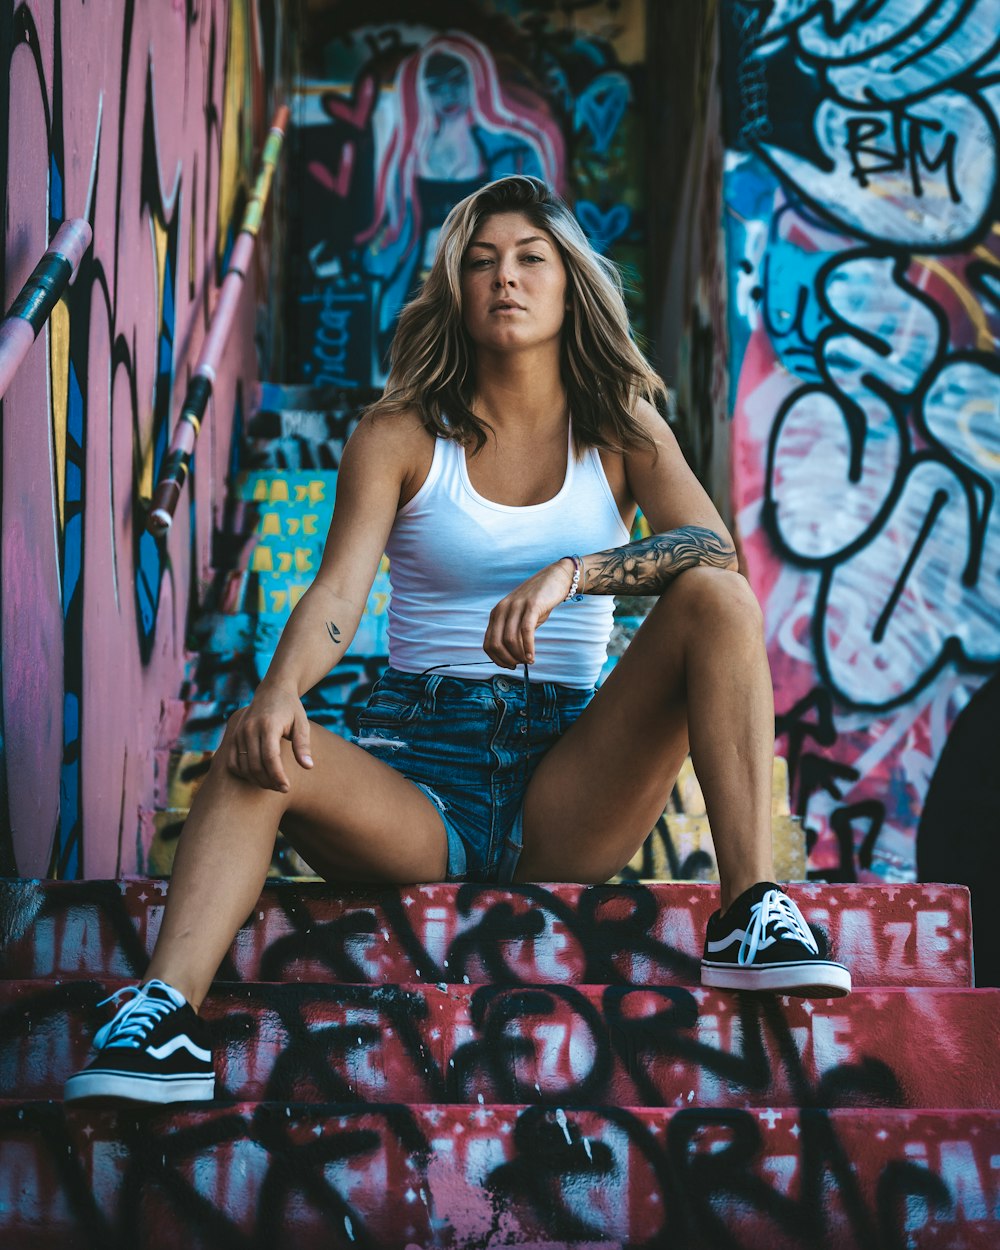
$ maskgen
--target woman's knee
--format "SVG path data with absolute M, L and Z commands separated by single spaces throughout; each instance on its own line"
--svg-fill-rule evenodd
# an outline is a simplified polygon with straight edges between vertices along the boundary
M 737 572 L 706 566 L 696 566 L 679 575 L 668 593 L 674 601 L 675 607 L 682 610 L 685 622 L 696 628 L 735 628 L 753 635 L 763 636 L 763 614 L 758 601 L 747 579 Z

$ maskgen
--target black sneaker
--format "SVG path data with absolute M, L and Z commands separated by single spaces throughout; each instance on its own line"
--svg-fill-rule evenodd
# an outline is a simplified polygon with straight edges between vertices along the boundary
M 67 1079 L 64 1095 L 65 1101 L 94 1097 L 116 1097 L 161 1104 L 191 1100 L 212 1100 L 215 1080 L 207 1025 L 192 1009 L 182 994 L 161 980 L 153 980 L 142 986 L 123 987 L 97 1005 L 119 1001 L 122 996 L 132 996 L 118 1010 L 114 1018 L 97 1032 L 93 1043 L 98 1053 L 91 1065 Z
M 724 915 L 717 911 L 709 918 L 701 969 L 701 985 L 738 990 L 759 990 L 804 997 L 839 997 L 851 992 L 851 975 L 846 967 L 823 957 L 813 933 L 793 900 L 773 882 L 760 882 L 738 897 Z

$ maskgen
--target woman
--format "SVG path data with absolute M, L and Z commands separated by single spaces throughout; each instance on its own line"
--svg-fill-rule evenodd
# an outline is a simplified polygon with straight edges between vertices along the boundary
M 111 1094 L 159 1102 L 213 1097 L 214 1081 L 205 1025 L 196 1014 L 219 964 L 263 887 L 278 825 L 311 865 L 331 882 L 413 883 L 447 880 L 604 882 L 629 861 L 659 818 L 689 745 L 706 800 L 720 868 L 722 910 L 709 921 L 701 978 L 706 985 L 830 996 L 850 991 L 848 970 L 823 958 L 796 905 L 773 883 L 769 826 L 774 709 L 758 606 L 736 563 L 731 538 L 652 403 L 663 387 L 632 342 L 615 270 L 591 249 L 568 208 L 536 179 L 514 175 L 483 187 L 450 212 L 425 288 L 400 317 L 387 395 L 366 414 L 344 451 L 334 515 L 320 571 L 288 622 L 270 668 L 248 707 L 235 713 L 184 827 L 161 930 L 144 985 L 117 991 L 126 1001 L 97 1037 L 98 1057 L 67 1084 L 67 1098 Z M 390 668 L 372 694 L 355 744 L 308 723 L 300 697 L 332 668 L 354 635 L 383 549 L 391 559 Z M 596 695 L 616 592 L 660 595 L 631 645 Z M 627 542 L 637 504 L 656 531 L 647 541 Z

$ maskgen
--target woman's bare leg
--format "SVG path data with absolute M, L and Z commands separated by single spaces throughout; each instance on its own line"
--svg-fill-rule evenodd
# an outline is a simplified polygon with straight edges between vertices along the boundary
M 145 980 L 158 978 L 179 989 L 197 1012 L 235 935 L 256 903 L 265 881 L 279 825 L 308 863 L 323 876 L 336 881 L 380 881 L 402 883 L 443 880 L 446 876 L 447 842 L 441 817 L 425 794 L 385 764 L 340 737 L 316 725 L 309 726 L 313 769 L 303 769 L 295 760 L 288 742 L 282 744 L 282 761 L 290 783 L 287 794 L 265 789 L 232 774 L 223 762 L 225 738 L 193 802 L 179 842 L 162 924 Z
M 723 909 L 754 882 L 773 879 L 770 817 L 774 722 L 773 697 L 759 606 L 746 580 L 732 572 L 700 567 L 683 572 L 661 597 L 626 652 L 579 720 L 543 759 L 530 784 L 525 804 L 524 849 L 514 880 L 606 881 L 630 860 L 660 817 L 688 748 L 704 795 L 721 878 Z

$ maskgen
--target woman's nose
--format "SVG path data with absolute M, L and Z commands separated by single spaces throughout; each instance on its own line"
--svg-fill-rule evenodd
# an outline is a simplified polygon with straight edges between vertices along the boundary
M 494 284 L 498 289 L 509 284 L 516 284 L 516 280 L 514 274 L 505 265 L 499 265 L 495 275 Z

